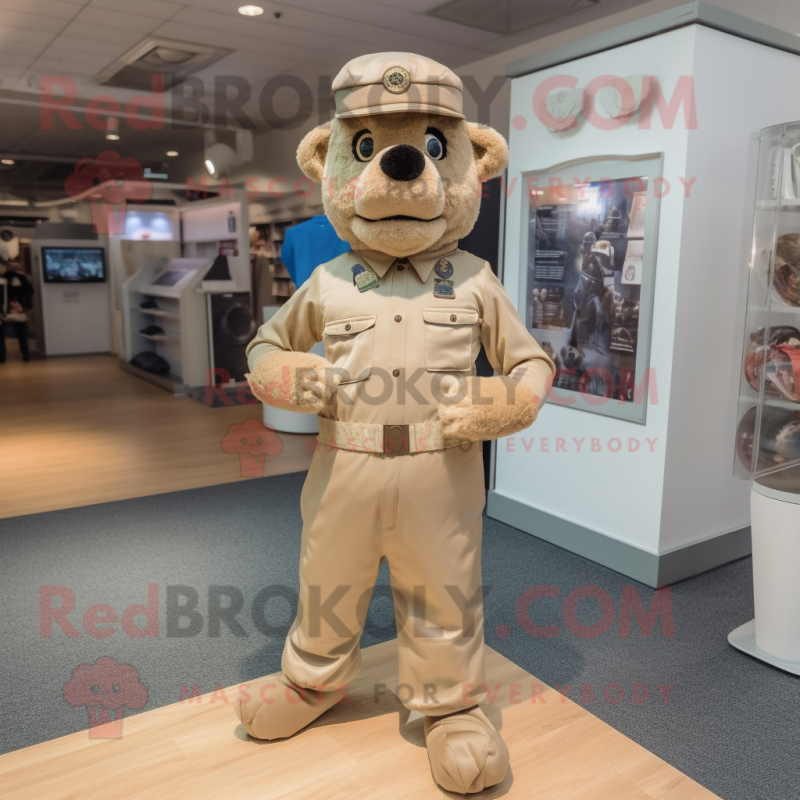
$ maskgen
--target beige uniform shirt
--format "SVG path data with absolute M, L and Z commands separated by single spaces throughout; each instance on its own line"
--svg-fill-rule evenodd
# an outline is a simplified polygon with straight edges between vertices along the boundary
M 327 358 L 342 376 L 336 399 L 323 410 L 322 416 L 347 422 L 400 425 L 438 420 L 438 406 L 459 375 L 473 375 L 481 342 L 494 369 L 500 374 L 518 376 L 543 398 L 545 382 L 555 365 L 527 331 L 499 280 L 486 262 L 451 245 L 437 252 L 399 258 L 372 251 L 348 252 L 317 268 L 308 280 L 270 321 L 261 326 L 247 350 L 250 367 L 277 350 L 307 352 L 315 342 L 324 341 Z M 373 275 L 379 285 L 362 292 L 354 283 L 353 267 L 358 264 Z M 435 282 L 449 273 L 452 266 L 452 298 L 434 294 Z

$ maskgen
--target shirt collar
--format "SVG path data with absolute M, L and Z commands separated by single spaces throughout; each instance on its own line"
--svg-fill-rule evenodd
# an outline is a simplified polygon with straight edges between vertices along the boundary
M 399 258 L 377 251 L 365 250 L 356 251 L 359 257 L 366 261 L 381 279 L 391 266 L 397 261 L 409 261 L 412 265 L 423 283 L 426 282 L 437 260 L 444 255 L 454 252 L 457 248 L 457 243 L 450 243 L 436 250 Z

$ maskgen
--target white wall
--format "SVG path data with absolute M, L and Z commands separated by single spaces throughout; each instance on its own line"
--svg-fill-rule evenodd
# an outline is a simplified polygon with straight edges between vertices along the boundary
M 681 254 L 682 267 L 676 308 L 675 349 L 660 550 L 668 550 L 694 540 L 749 524 L 748 484 L 733 477 L 734 449 L 747 275 L 746 257 L 751 235 L 752 199 L 746 193 L 751 135 L 764 127 L 800 119 L 800 93 L 787 89 L 800 83 L 800 57 L 698 26 L 694 77 L 698 112 L 698 129 L 689 133 L 688 174 L 699 176 L 685 205 Z M 709 493 L 716 498 L 715 504 L 708 504 Z M 703 333 L 698 336 L 698 321 Z
M 507 439 L 498 442 L 496 492 L 651 552 L 658 552 L 662 509 L 661 492 L 664 476 L 674 332 L 684 201 L 681 191 L 672 191 L 661 199 L 661 221 L 658 241 L 651 360 L 657 376 L 658 404 L 648 406 L 646 425 L 642 425 L 548 404 L 531 430 L 515 437 L 515 452 L 508 452 Z M 505 284 L 514 301 L 519 283 L 522 205 L 521 174 L 580 157 L 600 157 L 664 152 L 664 174 L 673 186 L 680 186 L 678 178 L 685 175 L 688 137 L 681 114 L 672 129 L 665 129 L 657 115 L 650 130 L 639 130 L 637 114 L 624 128 L 605 132 L 585 122 L 575 131 L 551 134 L 533 114 L 531 102 L 537 84 L 552 75 L 568 74 L 578 78 L 581 88 L 597 75 L 649 74 L 657 76 L 667 96 L 671 96 L 679 76 L 693 74 L 696 28 L 689 27 L 518 79 L 513 83 L 511 113 L 525 116 L 529 123 L 523 131 L 510 131 L 509 187 L 515 176 L 519 181 L 506 206 Z M 605 444 L 614 436 L 626 444 L 631 436 L 640 441 L 638 453 L 611 453 Z M 556 437 L 566 438 L 568 452 L 554 453 Z M 602 451 L 591 453 L 588 446 L 592 437 L 601 439 Z M 537 437 L 530 452 L 525 452 L 521 438 Z M 550 452 L 542 453 L 538 444 L 546 436 Z M 580 454 L 572 440 L 585 438 Z M 657 440 L 651 454 L 646 438 Z

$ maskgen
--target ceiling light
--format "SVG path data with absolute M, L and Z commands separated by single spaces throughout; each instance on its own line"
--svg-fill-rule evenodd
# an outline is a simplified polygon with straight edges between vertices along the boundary
M 106 121 L 106 131 L 105 138 L 111 141 L 115 141 L 120 139 L 118 134 L 119 128 L 119 120 L 115 117 L 109 117 Z
M 259 6 L 253 5 L 245 5 L 238 8 L 238 12 L 242 15 L 250 17 L 260 16 L 264 13 L 264 9 Z
M 12 159 L 4 158 L 0 163 L 1 163 L 6 166 L 11 166 L 15 164 L 15 161 Z
M 169 157 L 176 157 L 179 155 L 178 151 L 174 150 L 168 150 L 165 154 Z
M 218 140 L 220 136 L 227 136 L 228 132 L 207 131 L 204 135 L 205 139 L 204 162 L 207 170 L 213 177 L 219 177 L 229 172 L 232 168 L 251 161 L 253 157 L 253 139 L 252 132 L 248 130 L 237 130 L 235 134 L 235 141 L 233 145 Z

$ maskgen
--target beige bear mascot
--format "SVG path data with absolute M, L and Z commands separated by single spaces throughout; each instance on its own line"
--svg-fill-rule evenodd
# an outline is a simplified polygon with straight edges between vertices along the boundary
M 531 337 L 488 263 L 458 249 L 458 240 L 470 233 L 479 213 L 481 183 L 501 173 L 507 162 L 507 144 L 496 131 L 464 121 L 461 82 L 448 68 L 412 53 L 381 53 L 356 58 L 344 67 L 333 83 L 337 115 L 331 122 L 308 133 L 298 148 L 297 161 L 306 175 L 321 184 L 325 210 L 337 233 L 353 250 L 321 265 L 248 346 L 252 390 L 265 404 L 319 416 L 319 441 L 303 491 L 299 611 L 283 651 L 282 672 L 259 680 L 237 701 L 236 710 L 249 735 L 268 740 L 292 736 L 338 702 L 360 667 L 359 642 L 371 593 L 383 559 L 390 567 L 398 634 L 399 675 L 406 707 L 425 714 L 424 733 L 434 779 L 447 791 L 477 793 L 504 780 L 509 760 L 506 744 L 478 706 L 485 696 L 480 553 L 484 491 L 481 440 L 511 435 L 533 423 L 549 389 L 554 364 Z M 497 377 L 477 378 L 474 364 L 482 343 Z M 322 339 L 328 360 L 306 351 Z

